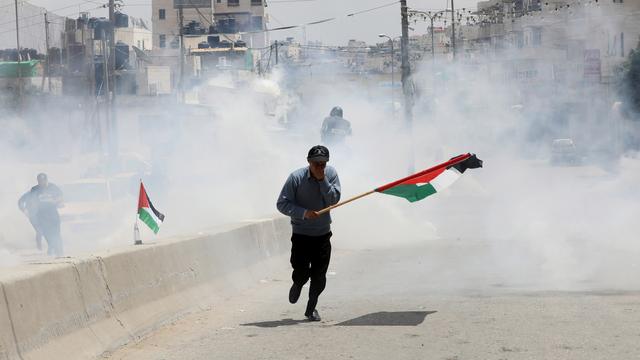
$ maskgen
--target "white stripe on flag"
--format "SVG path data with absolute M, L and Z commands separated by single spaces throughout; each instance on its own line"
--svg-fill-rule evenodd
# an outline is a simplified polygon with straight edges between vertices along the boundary
M 431 185 L 434 187 L 437 192 L 440 192 L 451 185 L 460 178 L 462 174 L 454 168 L 451 168 L 446 170 L 441 174 L 431 181 Z

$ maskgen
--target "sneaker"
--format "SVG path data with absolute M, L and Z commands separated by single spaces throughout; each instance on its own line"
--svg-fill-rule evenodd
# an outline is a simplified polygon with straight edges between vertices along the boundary
M 321 319 L 317 310 L 312 310 L 314 311 L 310 314 L 305 314 L 305 315 L 309 321 L 321 321 Z
M 301 294 L 302 286 L 299 286 L 294 283 L 291 287 L 289 293 L 289 301 L 291 304 L 295 304 L 298 300 Z

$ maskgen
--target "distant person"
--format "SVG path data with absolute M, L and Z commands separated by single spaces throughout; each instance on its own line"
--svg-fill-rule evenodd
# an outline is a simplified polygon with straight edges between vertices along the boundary
M 39 250 L 42 248 L 41 242 L 42 236 L 46 239 L 48 246 L 48 255 L 63 256 L 63 246 L 60 231 L 60 219 L 58 211 L 58 207 L 62 204 L 62 191 L 54 184 L 49 182 L 46 174 L 42 173 L 37 176 L 38 185 L 33 187 L 19 199 L 18 204 L 19 208 L 28 217 L 36 232 L 36 242 Z
M 37 213 L 38 207 L 37 198 L 31 194 L 31 190 L 20 197 L 18 201 L 18 206 L 21 211 L 26 215 L 30 222 L 36 233 L 35 236 L 36 246 L 39 251 L 43 250 L 42 249 L 42 233 L 40 230 L 37 219 Z
M 341 189 L 337 171 L 332 167 L 326 165 L 329 160 L 329 149 L 319 144 L 309 150 L 307 160 L 309 166 L 297 170 L 290 174 L 284 185 L 277 201 L 277 209 L 285 215 L 290 217 L 293 230 L 291 256 L 290 261 L 293 268 L 292 278 L 293 284 L 289 292 L 289 300 L 292 304 L 297 302 L 300 296 L 302 288 L 307 281 L 311 280 L 307 305 L 305 315 L 309 321 L 320 321 L 321 319 L 316 308 L 319 297 L 326 285 L 326 273 L 330 264 L 332 234 L 330 225 L 332 221 L 329 212 L 321 215 L 317 212 L 340 201 Z
M 339 145 L 344 143 L 347 137 L 352 135 L 351 123 L 343 118 L 343 111 L 341 107 L 337 106 L 330 111 L 330 116 L 324 119 L 321 129 L 321 140 L 324 145 Z

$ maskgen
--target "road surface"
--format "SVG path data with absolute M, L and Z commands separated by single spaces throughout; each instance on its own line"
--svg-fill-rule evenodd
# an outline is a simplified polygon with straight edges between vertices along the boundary
M 452 241 L 384 249 L 336 250 L 332 259 L 327 289 L 322 297 L 318 308 L 323 319 L 320 323 L 305 322 L 303 315 L 307 292 L 296 305 L 288 305 L 289 273 L 287 259 L 283 258 L 281 271 L 267 276 L 249 290 L 214 304 L 207 310 L 191 314 L 159 330 L 138 342 L 130 344 L 103 357 L 116 360 L 145 359 L 458 359 L 624 359 L 640 358 L 640 293 L 637 288 L 608 290 L 604 279 L 582 282 L 570 291 L 544 289 L 544 284 L 531 281 L 536 276 L 514 276 L 515 267 L 508 271 L 492 262 L 490 246 L 482 241 Z M 634 261 L 632 255 L 617 262 L 613 270 L 622 271 Z M 535 266 L 526 265 L 529 274 L 534 273 Z

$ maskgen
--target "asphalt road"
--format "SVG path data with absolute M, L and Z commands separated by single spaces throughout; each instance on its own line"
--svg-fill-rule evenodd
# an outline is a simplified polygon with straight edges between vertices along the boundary
M 323 319 L 320 323 L 306 322 L 303 316 L 306 294 L 296 306 L 286 302 L 290 283 L 287 259 L 283 258 L 281 271 L 267 276 L 248 291 L 213 304 L 210 309 L 192 314 L 161 329 L 141 341 L 104 356 L 111 359 L 433 359 L 623 359 L 640 358 L 640 288 L 633 282 L 614 289 L 607 283 L 608 279 L 595 276 L 559 286 L 542 276 L 535 277 L 538 267 L 534 262 L 520 266 L 499 264 L 493 257 L 491 247 L 484 241 L 445 240 L 437 243 L 388 248 L 334 251 L 327 289 L 321 298 L 318 308 Z M 606 266 L 609 274 L 617 272 L 629 274 L 635 256 L 622 257 Z

